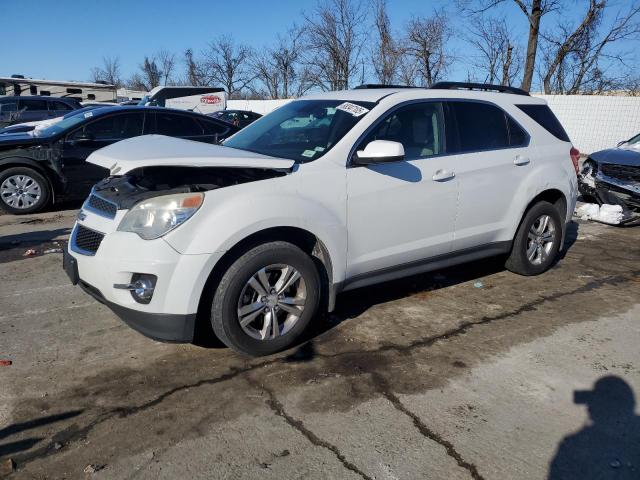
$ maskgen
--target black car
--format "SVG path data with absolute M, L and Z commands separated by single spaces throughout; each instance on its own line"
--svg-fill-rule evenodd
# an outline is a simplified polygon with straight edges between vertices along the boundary
M 259 114 L 251 111 L 237 110 L 223 110 L 208 114 L 208 116 L 219 119 L 232 124 L 242 129 L 263 116 Z
M 606 204 L 620 205 L 623 210 L 623 223 L 640 218 L 640 133 L 630 139 L 619 143 L 617 147 L 592 153 L 584 162 L 578 176 L 580 193 L 588 200 L 595 200 L 599 205 Z
M 71 98 L 40 96 L 8 96 L 0 98 L 0 128 L 15 124 L 43 120 L 58 117 L 66 114 L 73 110 L 83 108 L 78 100 Z
M 237 127 L 201 114 L 159 107 L 116 106 L 89 110 L 81 114 L 70 116 L 45 128 L 22 134 L 9 134 L 0 136 L 0 207 L 9 213 L 18 214 L 32 213 L 41 210 L 51 203 L 65 199 L 85 197 L 95 183 L 109 174 L 107 170 L 84 161 L 95 150 L 124 139 L 146 134 L 159 134 L 209 143 L 217 143 L 238 131 Z

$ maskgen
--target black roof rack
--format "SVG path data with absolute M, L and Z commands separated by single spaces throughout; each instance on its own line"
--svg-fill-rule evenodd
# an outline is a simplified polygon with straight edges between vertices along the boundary
M 445 81 L 443 82 L 437 82 L 430 87 L 433 89 L 446 89 L 450 90 L 461 89 L 491 91 L 495 91 L 503 93 L 509 93 L 518 95 L 529 96 L 529 93 L 519 88 L 515 87 L 481 83 L 459 82 L 453 82 Z
M 422 88 L 420 87 L 403 85 L 385 84 L 363 84 L 358 86 L 354 87 L 354 89 L 371 89 L 400 88 Z

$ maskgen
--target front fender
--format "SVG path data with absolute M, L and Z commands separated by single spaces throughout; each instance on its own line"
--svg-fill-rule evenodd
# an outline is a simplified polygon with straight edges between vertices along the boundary
M 343 281 L 345 273 L 347 239 L 346 222 L 339 207 L 334 210 L 310 198 L 302 196 L 295 190 L 272 188 L 267 191 L 251 193 L 246 184 L 207 192 L 203 206 L 183 228 L 179 228 L 168 234 L 165 239 L 174 249 L 183 254 L 213 254 L 227 251 L 244 239 L 255 233 L 274 227 L 294 227 L 302 229 L 316 236 L 326 247 L 332 261 L 334 282 Z M 273 184 L 283 183 L 274 180 Z M 253 190 L 257 183 L 252 183 Z

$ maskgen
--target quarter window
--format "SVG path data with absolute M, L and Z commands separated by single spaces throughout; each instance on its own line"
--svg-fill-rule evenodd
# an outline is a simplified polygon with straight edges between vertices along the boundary
M 61 102 L 51 102 L 50 106 L 52 110 L 61 111 L 69 111 L 73 109 L 70 106 L 65 103 Z
M 392 113 L 373 129 L 361 145 L 362 149 L 373 140 L 387 140 L 402 143 L 405 151 L 405 160 L 413 160 L 426 158 L 444 153 L 444 117 L 443 104 L 439 102 L 423 102 L 402 107 Z

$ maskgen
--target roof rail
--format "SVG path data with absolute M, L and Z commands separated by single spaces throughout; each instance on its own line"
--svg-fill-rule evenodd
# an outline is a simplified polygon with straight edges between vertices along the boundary
M 526 91 L 516 87 L 481 83 L 459 82 L 453 82 L 445 81 L 433 84 L 430 88 L 435 89 L 446 89 L 450 90 L 461 89 L 491 91 L 496 91 L 502 93 L 508 93 L 526 96 L 531 96 Z
M 354 89 L 375 89 L 396 88 L 422 88 L 420 87 L 403 85 L 385 84 L 363 84 L 358 86 L 354 87 Z

